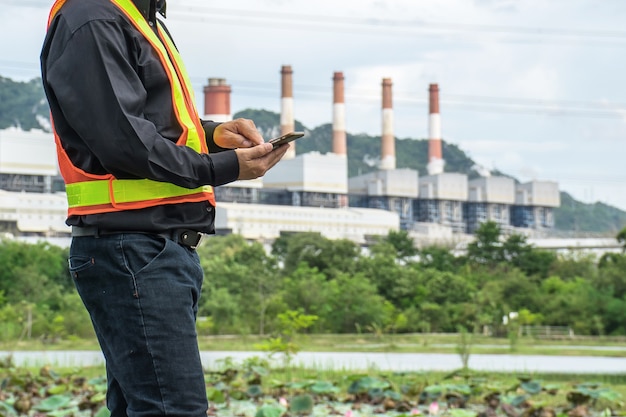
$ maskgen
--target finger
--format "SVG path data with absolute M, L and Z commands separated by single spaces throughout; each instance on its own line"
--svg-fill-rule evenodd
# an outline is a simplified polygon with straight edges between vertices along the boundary
M 249 141 L 253 146 L 258 145 L 264 143 L 263 137 L 261 135 L 258 131 L 253 121 L 249 119 L 237 119 L 237 130 L 239 134 L 243 136 L 245 140 Z

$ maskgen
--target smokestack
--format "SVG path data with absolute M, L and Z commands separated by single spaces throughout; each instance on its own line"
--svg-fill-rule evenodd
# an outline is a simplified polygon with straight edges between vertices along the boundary
M 439 108 L 439 91 L 438 84 L 429 84 L 429 151 L 427 168 L 429 175 L 435 175 L 443 173 L 445 162 L 442 157 L 441 130 L 441 122 Z
M 344 77 L 342 72 L 334 72 L 333 81 L 333 145 L 332 149 L 334 153 L 338 155 L 347 156 L 347 143 L 346 134 L 345 111 L 344 84 Z
M 219 122 L 223 122 L 232 120 L 232 117 L 230 109 L 230 99 L 231 87 L 227 84 L 225 78 L 208 78 L 208 85 L 204 87 L 204 119 Z
M 293 72 L 290 65 L 283 65 L 281 69 L 281 135 L 291 132 L 295 130 L 295 126 L 293 106 L 293 87 L 292 76 Z M 295 147 L 295 143 L 292 142 L 287 152 L 282 159 L 294 159 L 296 154 Z
M 392 91 L 392 82 L 390 78 L 384 78 L 382 82 L 382 135 L 381 160 L 380 169 L 387 170 L 392 170 L 396 168 L 395 145 L 395 141 L 393 127 Z

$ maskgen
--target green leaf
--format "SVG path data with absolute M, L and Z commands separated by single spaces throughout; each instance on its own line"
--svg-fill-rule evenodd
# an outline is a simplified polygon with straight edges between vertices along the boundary
M 93 404 L 97 404 L 101 402 L 106 400 L 106 393 L 104 392 L 98 392 L 89 398 L 89 401 Z
M 247 388 L 246 393 L 247 395 L 254 398 L 263 395 L 262 387 L 259 385 L 251 385 Z
M 309 395 L 300 395 L 292 398 L 289 406 L 289 410 L 294 413 L 299 414 L 305 413 L 309 413 L 312 411 L 314 404 L 313 398 Z
M 402 395 L 399 393 L 392 390 L 388 390 L 384 391 L 384 396 L 391 399 L 395 401 L 401 401 L 402 399 Z
M 474 411 L 465 409 L 455 408 L 454 408 L 449 410 L 449 414 L 453 417 L 476 417 L 478 412 Z
M 58 410 L 64 407 L 69 404 L 72 398 L 68 396 L 58 395 L 54 395 L 47 398 L 32 408 L 41 411 L 51 411 Z
M 224 393 L 220 390 L 215 388 L 211 388 L 207 389 L 207 399 L 212 402 L 214 403 L 218 403 L 220 404 L 225 402 L 225 397 Z
M 54 411 L 47 412 L 47 416 L 52 417 L 63 417 L 77 415 L 80 410 L 75 405 L 74 407 L 67 409 L 58 409 Z
M 526 395 L 519 395 L 512 398 L 512 399 L 510 403 L 512 405 L 515 407 L 518 407 L 522 405 L 528 398 Z
M 537 381 L 527 381 L 529 382 L 525 382 L 521 383 L 521 388 L 525 391 L 530 394 L 537 394 L 541 392 L 542 390 L 541 384 Z
M 384 393 L 382 389 L 378 388 L 373 388 L 368 391 L 368 394 L 372 399 L 377 400 L 383 397 L 384 397 Z
M 0 401 L 0 416 L 16 416 L 17 414 L 15 410 L 12 406 L 7 403 L 3 401 Z
M 324 394 L 335 393 L 339 392 L 339 388 L 334 386 L 332 383 L 325 381 L 317 381 L 312 385 L 310 387 L 311 391 L 312 391 L 317 394 Z
M 255 417 L 280 417 L 283 413 L 283 409 L 275 406 L 267 405 L 265 405 L 260 408 L 256 411 Z
M 424 391 L 430 394 L 440 394 L 443 392 L 444 388 L 440 385 L 431 385 L 424 388 Z
M 472 391 L 470 386 L 465 384 L 450 384 L 445 387 L 448 392 L 452 392 L 467 396 L 469 396 L 470 395 Z
M 48 387 L 47 393 L 50 395 L 56 395 L 64 393 L 68 391 L 68 387 L 65 385 L 57 385 L 49 388 Z
M 251 369 L 254 372 L 259 375 L 264 376 L 268 375 L 269 371 L 265 368 L 260 366 L 252 366 Z
M 617 392 L 607 389 L 602 389 L 604 390 L 600 390 L 598 394 L 598 398 L 607 400 L 611 402 L 617 402 L 621 399 L 621 395 Z
M 296 390 L 303 389 L 309 386 L 310 384 L 309 382 L 305 382 L 299 381 L 301 382 L 294 382 L 287 384 L 288 387 Z
M 103 406 L 95 413 L 94 417 L 110 417 L 111 413 L 110 412 L 106 406 Z

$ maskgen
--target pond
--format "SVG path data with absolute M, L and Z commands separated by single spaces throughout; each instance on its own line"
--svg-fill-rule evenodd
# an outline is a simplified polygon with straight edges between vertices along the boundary
M 453 354 L 356 352 L 300 352 L 293 358 L 293 364 L 317 369 L 372 370 L 397 371 L 449 371 L 461 368 L 461 361 L 459 355 Z M 471 354 L 468 367 L 476 371 L 512 372 L 596 373 L 607 374 L 626 373 L 626 358 L 581 356 L 516 355 L 502 354 Z M 17 351 L 12 353 L 15 364 L 19 366 L 41 366 L 47 364 L 61 367 L 84 366 L 95 366 L 103 364 L 104 358 L 99 351 Z M 228 357 L 238 362 L 250 357 L 259 356 L 266 356 L 266 352 L 250 351 L 201 351 L 201 359 L 206 368 L 213 369 L 217 367 L 217 362 Z M 0 357 L 5 357 L 12 352 L 0 351 Z

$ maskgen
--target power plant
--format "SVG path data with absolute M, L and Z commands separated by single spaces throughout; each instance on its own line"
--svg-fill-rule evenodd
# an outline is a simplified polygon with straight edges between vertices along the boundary
M 242 232 L 246 220 L 265 223 L 265 232 L 247 238 L 270 239 L 283 233 L 302 230 L 277 219 L 269 209 L 267 218 L 260 218 L 256 207 L 242 207 L 242 203 L 287 206 L 301 217 L 310 231 L 318 231 L 327 236 L 336 236 L 335 212 L 327 209 L 342 209 L 344 214 L 356 214 L 355 209 L 360 209 L 359 216 L 371 213 L 380 223 L 384 223 L 380 213 L 397 215 L 397 223 L 388 230 L 401 229 L 414 234 L 437 234 L 443 237 L 473 233 L 483 222 L 491 220 L 499 224 L 504 232 L 524 229 L 525 233 L 553 229 L 553 208 L 560 206 L 560 196 L 557 183 L 548 181 L 536 181 L 517 185 L 512 178 L 487 176 L 468 181 L 467 174 L 444 172 L 445 163 L 442 146 L 439 88 L 437 84 L 429 84 L 428 175 L 420 178 L 416 170 L 396 168 L 392 82 L 390 78 L 382 78 L 381 149 L 378 170 L 351 178 L 347 175 L 346 109 L 343 72 L 334 72 L 333 77 L 332 138 L 332 152 L 323 155 L 317 152 L 295 155 L 295 143 L 282 161 L 265 175 L 255 193 L 244 193 L 232 189 L 242 187 L 238 182 L 216 189 L 219 216 L 215 223 L 219 233 Z M 294 129 L 293 68 L 284 65 L 281 69 L 281 135 Z M 366 241 L 369 232 L 364 231 L 359 238 L 350 237 L 361 242 Z M 325 209 L 314 214 L 305 208 Z M 341 222 L 349 222 L 348 218 L 342 218 Z
M 215 189 L 217 205 L 215 226 L 218 234 L 238 233 L 251 240 L 272 240 L 284 233 L 314 231 L 330 238 L 344 238 L 366 244 L 371 236 L 385 235 L 392 230 L 405 230 L 415 237 L 424 236 L 436 240 L 471 234 L 485 221 L 494 221 L 506 232 L 516 231 L 531 234 L 554 228 L 553 209 L 561 204 L 558 184 L 550 181 L 534 181 L 518 185 L 512 178 L 484 175 L 471 181 L 464 173 L 445 172 L 445 156 L 442 151 L 442 124 L 438 84 L 429 84 L 428 143 L 427 175 L 420 177 L 416 170 L 396 167 L 392 82 L 391 78 L 381 78 L 381 146 L 377 169 L 372 172 L 348 178 L 348 152 L 346 126 L 345 78 L 343 72 L 334 72 L 332 79 L 332 151 L 328 153 L 312 152 L 296 154 L 296 142 L 292 142 L 290 149 L 280 162 L 262 178 L 252 181 L 239 181 Z M 52 135 L 41 131 L 23 132 L 17 129 L 7 129 L 0 132 L 0 230 L 14 235 L 69 236 L 70 229 L 64 223 L 67 207 L 62 180 L 56 166 L 55 146 Z M 203 118 L 216 121 L 231 121 L 230 97 L 232 89 L 223 78 L 210 78 L 204 89 Z M 281 67 L 280 116 L 280 134 L 294 131 L 295 122 L 292 66 L 285 65 Z

